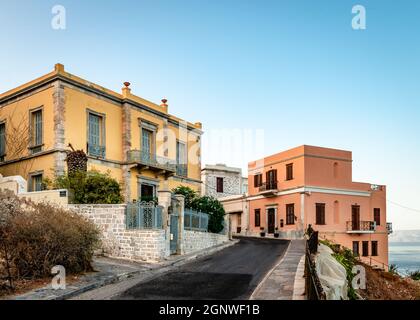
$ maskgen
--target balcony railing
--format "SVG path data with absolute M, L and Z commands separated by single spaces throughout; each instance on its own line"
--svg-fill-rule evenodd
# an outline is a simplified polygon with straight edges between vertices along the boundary
M 128 161 L 138 163 L 142 165 L 147 166 L 151 168 L 170 171 L 172 172 L 176 172 L 176 166 L 175 161 L 164 157 L 158 156 L 154 154 L 140 150 L 129 150 L 128 153 Z
M 388 222 L 386 223 L 386 227 L 388 234 L 394 233 L 393 232 L 393 230 L 392 223 Z
M 374 221 L 347 221 L 347 233 L 371 233 L 375 232 L 376 227 Z
M 264 182 L 259 188 L 259 190 L 260 192 L 272 190 L 278 190 L 278 185 L 277 181 L 270 181 L 268 182 Z
M 176 167 L 176 174 L 179 176 L 187 177 L 188 175 L 188 165 L 186 164 L 177 164 Z
M 105 158 L 105 146 L 90 144 L 88 144 L 88 155 L 96 157 Z

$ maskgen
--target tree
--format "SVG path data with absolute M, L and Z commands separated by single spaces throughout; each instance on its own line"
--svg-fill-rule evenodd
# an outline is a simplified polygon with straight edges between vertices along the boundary
M 224 221 L 225 211 L 220 201 L 213 197 L 209 196 L 199 196 L 197 192 L 192 189 L 184 186 L 180 186 L 172 190 L 174 194 L 180 194 L 184 195 L 185 199 L 185 207 L 191 209 L 209 214 L 209 218 L 208 231 L 215 233 L 218 233 L 223 230 L 224 226 Z
M 67 175 L 61 176 L 57 176 L 53 182 L 47 181 L 47 185 L 49 185 L 54 189 L 69 189 L 73 203 L 78 204 L 117 204 L 123 202 L 123 198 L 121 195 L 121 188 L 119 183 L 115 179 L 111 177 L 109 172 L 105 173 L 101 173 L 95 170 L 91 170 L 86 172 L 82 171 L 77 171 Z

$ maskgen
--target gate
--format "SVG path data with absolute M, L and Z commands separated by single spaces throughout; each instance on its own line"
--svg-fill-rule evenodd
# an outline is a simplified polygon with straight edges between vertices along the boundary
M 172 213 L 170 215 L 170 253 L 172 254 L 176 254 L 178 246 L 178 237 L 179 225 L 178 214 Z

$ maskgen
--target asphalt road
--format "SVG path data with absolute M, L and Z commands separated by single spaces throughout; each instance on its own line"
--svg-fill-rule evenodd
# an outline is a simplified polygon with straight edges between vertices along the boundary
M 123 292 L 113 299 L 136 299 L 143 300 L 152 299 L 156 300 L 177 299 L 183 300 L 194 299 L 200 300 L 217 299 L 248 299 L 258 284 L 271 269 L 284 253 L 288 245 L 288 240 L 252 238 L 241 238 L 239 243 L 216 253 L 185 265 L 175 271 L 171 271 L 149 281 L 138 284 Z

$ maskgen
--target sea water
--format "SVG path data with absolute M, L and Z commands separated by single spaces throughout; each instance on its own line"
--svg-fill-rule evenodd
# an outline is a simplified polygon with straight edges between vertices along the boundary
M 406 275 L 410 272 L 420 270 L 420 242 L 389 242 L 389 265 L 393 264 L 397 266 L 399 273 Z

